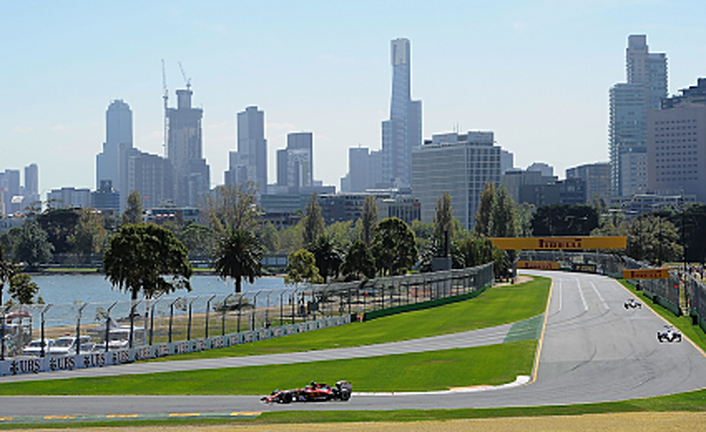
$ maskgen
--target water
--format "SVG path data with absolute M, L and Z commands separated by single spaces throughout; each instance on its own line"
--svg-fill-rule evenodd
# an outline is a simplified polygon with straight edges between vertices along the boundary
M 38 284 L 40 288 L 39 293 L 47 304 L 73 303 L 77 301 L 92 303 L 110 303 L 116 301 L 130 301 L 130 294 L 112 287 L 109 281 L 102 275 L 90 274 L 92 275 L 37 275 L 32 277 L 33 281 Z M 216 276 L 195 276 L 191 278 L 192 291 L 178 290 L 170 294 L 169 297 L 190 296 L 205 296 L 214 294 L 226 295 L 234 292 L 234 284 L 232 280 L 224 281 Z M 279 290 L 287 288 L 282 277 L 263 277 L 256 279 L 253 285 L 243 282 L 242 288 L 244 292 L 256 292 L 262 290 Z

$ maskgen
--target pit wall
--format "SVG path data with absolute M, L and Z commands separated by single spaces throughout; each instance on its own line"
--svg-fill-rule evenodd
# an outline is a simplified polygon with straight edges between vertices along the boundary
M 316 330 L 329 327 L 340 326 L 351 322 L 351 315 L 344 315 L 277 327 L 265 328 L 249 331 L 193 340 L 142 346 L 130 349 L 114 350 L 107 352 L 95 352 L 86 354 L 63 356 L 13 358 L 0 362 L 0 376 L 69 370 L 116 365 L 174 355 L 220 348 Z

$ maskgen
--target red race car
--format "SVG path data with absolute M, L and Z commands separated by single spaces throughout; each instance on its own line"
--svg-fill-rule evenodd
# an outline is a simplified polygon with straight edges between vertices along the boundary
M 329 401 L 333 400 L 348 401 L 352 393 L 352 385 L 346 381 L 338 381 L 334 388 L 326 384 L 313 381 L 308 386 L 299 389 L 285 390 L 274 390 L 270 396 L 261 397 L 261 401 L 268 403 L 282 403 L 286 404 L 294 402 Z

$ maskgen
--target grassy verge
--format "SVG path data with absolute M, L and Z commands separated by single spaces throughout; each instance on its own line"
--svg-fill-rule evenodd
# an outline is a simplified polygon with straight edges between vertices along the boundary
M 681 331 L 686 336 L 699 346 L 702 350 L 706 351 L 706 335 L 698 325 L 692 325 L 691 317 L 687 316 L 676 317 L 672 312 L 665 308 L 654 303 L 644 295 L 642 291 L 637 291 L 633 285 L 622 279 L 618 281 L 629 290 L 645 304 L 647 304 L 660 315 Z
M 521 321 L 543 313 L 545 309 L 551 281 L 547 278 L 536 277 L 535 280 L 521 284 L 491 288 L 476 298 L 466 301 L 424 310 L 412 312 L 381 318 L 363 323 L 354 323 L 345 326 L 323 329 L 316 331 L 219 349 L 162 358 L 152 361 L 166 361 L 203 358 L 213 358 L 267 354 L 359 346 L 421 338 L 484 328 Z
M 260 395 L 267 394 L 276 388 L 296 388 L 307 384 L 310 379 L 332 383 L 343 378 L 353 383 L 355 391 L 370 392 L 383 391 L 430 391 L 479 385 L 496 385 L 514 381 L 518 375 L 530 375 L 537 341 L 529 340 L 518 342 L 471 348 L 333 361 L 324 361 L 283 365 L 201 370 L 107 377 L 9 383 L 0 386 L 0 395 L 239 395 Z

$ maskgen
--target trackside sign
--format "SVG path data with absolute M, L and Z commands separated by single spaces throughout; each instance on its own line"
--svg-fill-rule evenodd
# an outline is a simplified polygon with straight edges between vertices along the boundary
M 665 268 L 661 268 L 659 269 L 639 269 L 623 270 L 623 279 L 669 279 L 669 270 Z
M 529 261 L 517 260 L 517 269 L 529 269 L 550 270 L 559 270 L 559 262 L 543 261 Z
M 490 239 L 496 247 L 502 250 L 575 250 L 616 249 L 626 249 L 627 240 L 625 236 L 587 237 L 576 236 L 578 237 L 536 237 L 514 238 L 492 238 Z

